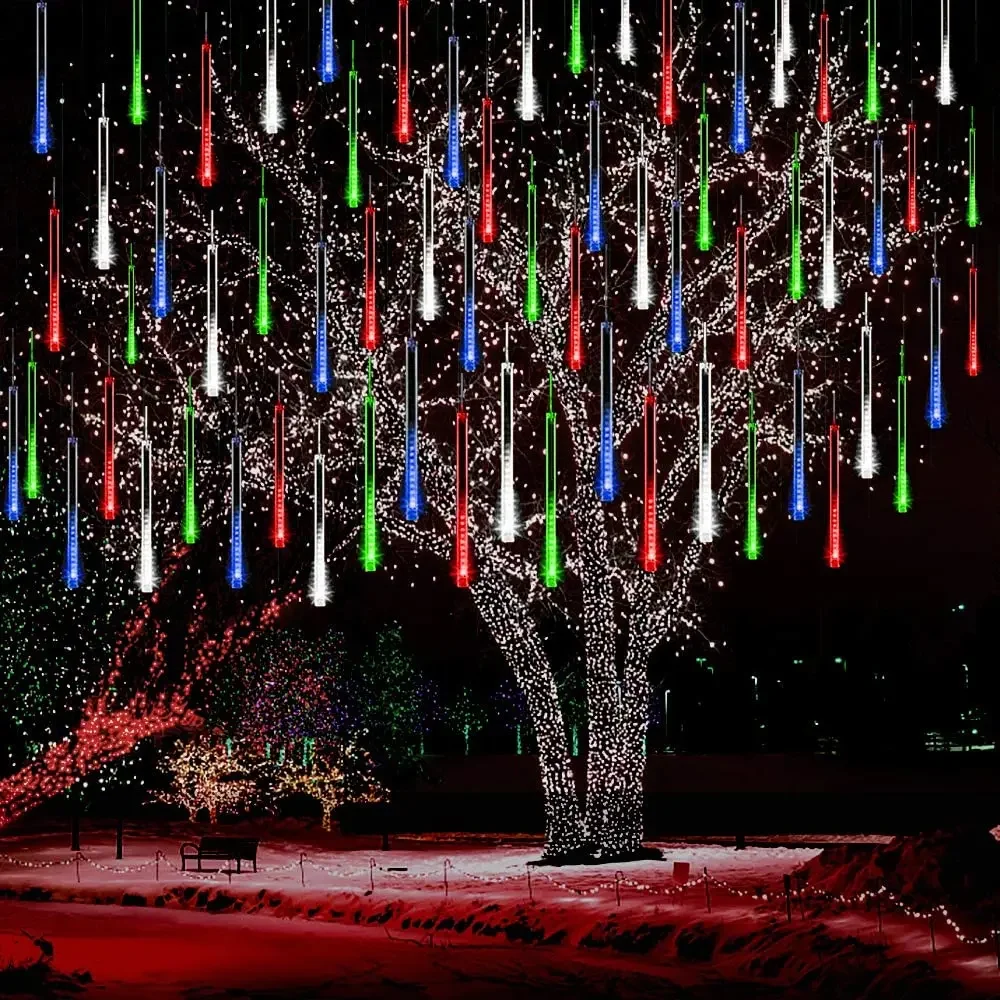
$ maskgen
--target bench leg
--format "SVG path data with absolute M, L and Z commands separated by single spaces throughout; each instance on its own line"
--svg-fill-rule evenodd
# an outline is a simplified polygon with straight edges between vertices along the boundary
M 254 857 L 253 864 L 253 870 L 255 874 L 257 871 L 257 863 L 255 858 Z
M 237 873 L 240 874 L 241 872 L 241 866 L 240 868 L 241 863 L 239 858 L 237 858 Z

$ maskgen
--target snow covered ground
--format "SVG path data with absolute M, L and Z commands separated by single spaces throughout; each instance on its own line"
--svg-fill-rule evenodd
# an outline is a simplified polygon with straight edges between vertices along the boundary
M 818 847 L 732 847 L 701 843 L 662 843 L 663 860 L 594 867 L 534 868 L 538 844 L 396 838 L 391 852 L 377 850 L 377 841 L 342 841 L 314 830 L 279 828 L 263 831 L 257 874 L 185 874 L 176 870 L 180 841 L 198 839 L 189 828 L 146 833 L 127 831 L 125 858 L 115 861 L 113 834 L 83 834 L 80 860 L 69 852 L 66 832 L 0 838 L 0 968 L 8 958 L 27 961 L 39 936 L 54 945 L 53 966 L 64 972 L 85 969 L 93 979 L 83 994 L 105 997 L 372 997 L 412 991 L 428 997 L 556 995 L 739 997 L 853 997 L 1000 995 L 996 957 L 988 950 L 970 949 L 938 927 L 932 956 L 926 926 L 886 913 L 879 934 L 874 910 L 797 905 L 787 923 L 781 879 L 818 853 Z M 689 881 L 675 877 L 675 862 L 689 865 Z

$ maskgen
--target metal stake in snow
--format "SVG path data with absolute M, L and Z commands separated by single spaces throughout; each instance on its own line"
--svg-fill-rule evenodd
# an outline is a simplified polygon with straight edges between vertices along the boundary
M 703 867 L 703 876 L 705 887 L 706 907 L 708 912 L 711 913 L 711 904 L 709 878 L 707 868 L 708 867 Z
M 373 892 L 374 890 L 374 870 L 376 866 L 376 862 L 374 858 L 370 858 L 370 891 Z
M 444 885 L 446 899 L 449 895 L 448 869 L 452 867 L 452 863 L 449 859 L 445 859 L 443 867 Z

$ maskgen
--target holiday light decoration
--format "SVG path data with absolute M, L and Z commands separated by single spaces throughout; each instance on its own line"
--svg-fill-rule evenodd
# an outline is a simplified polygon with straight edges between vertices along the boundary
M 361 344 L 369 352 L 376 351 L 380 341 L 380 325 L 377 301 L 376 264 L 377 248 L 375 207 L 370 196 L 364 215 L 364 291 Z
M 802 521 L 808 516 L 809 510 L 806 487 L 805 426 L 805 406 L 804 373 L 798 365 L 793 374 L 793 433 L 792 456 L 792 484 L 789 502 L 789 512 L 793 521 Z
M 772 103 L 775 108 L 785 108 L 787 99 L 787 91 L 784 65 L 787 60 L 784 33 L 786 29 L 786 23 L 783 15 L 784 7 L 782 0 L 775 0 L 775 18 L 773 68 Z
M 878 82 L 877 37 L 877 0 L 868 0 L 867 15 L 867 72 L 864 105 L 864 112 L 868 122 L 877 122 L 881 114 L 881 107 Z
M 871 480 L 877 470 L 873 426 L 873 359 L 872 328 L 868 314 L 868 294 L 864 299 L 864 312 L 861 330 L 861 339 L 860 362 L 861 366 L 860 383 L 860 425 L 857 460 L 857 470 L 861 479 Z
M 660 122 L 665 125 L 673 125 L 677 116 L 676 95 L 673 74 L 673 0 L 661 0 L 661 81 L 659 107 Z
M 755 561 L 761 556 L 761 540 L 758 522 L 757 497 L 757 427 L 754 400 L 754 394 L 751 390 L 748 394 L 748 412 L 747 433 L 748 437 L 747 456 L 747 499 L 746 522 L 744 542 L 744 554 L 748 560 Z
M 149 434 L 148 408 L 144 412 L 142 437 L 140 447 L 140 547 L 138 565 L 138 584 L 141 593 L 150 594 L 155 590 L 157 582 L 153 551 L 153 471 L 152 444 Z
M 459 52 L 459 38 L 454 32 L 454 4 L 452 32 L 448 40 L 448 127 L 445 162 L 443 171 L 446 184 L 452 189 L 460 188 L 464 181 L 464 169 L 461 138 L 460 75 Z
M 132 0 L 132 74 L 129 113 L 129 117 L 133 125 L 142 125 L 146 118 L 144 83 L 142 67 L 142 0 Z
M 265 336 L 270 333 L 272 326 L 268 280 L 268 200 L 265 194 L 265 174 L 262 166 L 261 175 L 261 191 L 258 202 L 258 270 L 255 327 L 259 335 Z
M 583 42 L 581 16 L 581 0 L 571 0 L 570 34 L 568 56 L 568 67 L 575 76 L 582 74 L 586 68 L 586 62 Z
M 53 140 L 48 104 L 48 74 L 47 41 L 48 21 L 46 0 L 40 0 L 36 4 L 36 65 L 35 110 L 32 137 L 32 148 L 36 154 L 45 155 L 51 151 Z
M 735 330 L 734 363 L 739 370 L 744 371 L 750 367 L 751 348 L 747 327 L 747 285 L 748 281 L 747 246 L 747 237 L 746 228 L 743 224 L 741 213 L 735 236 L 735 282 L 734 286 L 735 296 Z
M 55 185 L 53 181 L 52 204 L 49 211 L 48 279 L 49 283 L 48 310 L 48 347 L 50 351 L 57 352 L 62 348 L 61 283 L 60 251 L 61 247 L 61 220 L 60 211 L 56 204 Z
M 734 60 L 734 80 L 732 122 L 730 137 L 730 149 L 738 155 L 743 155 L 750 149 L 750 138 L 746 110 L 746 100 L 747 96 L 745 74 L 746 55 L 745 22 L 745 8 L 742 0 L 735 0 L 733 8 Z
M 66 539 L 63 578 L 67 589 L 72 591 L 79 589 L 83 582 L 83 570 L 79 536 L 79 465 L 78 440 L 74 432 L 74 404 L 71 390 L 71 405 L 70 426 L 66 454 Z
M 103 437 L 104 441 L 103 458 L 103 477 L 100 510 L 102 517 L 107 521 L 115 521 L 118 511 L 118 496 L 115 445 L 115 380 L 111 373 L 110 364 L 104 380 L 103 411 Z
M 133 366 L 137 363 L 139 355 L 138 336 L 136 321 L 136 289 L 134 259 L 133 246 L 129 243 L 129 258 L 127 270 L 126 305 L 126 340 L 124 356 L 126 365 Z
M 589 107 L 589 202 L 587 221 L 587 250 L 592 253 L 600 252 L 604 249 L 605 243 L 603 216 L 601 204 L 601 130 L 600 105 L 596 98 L 591 100 Z
M 519 99 L 519 111 L 522 121 L 534 121 L 537 109 L 537 95 L 533 69 L 534 9 L 534 0 L 522 0 L 521 39 L 521 79 Z
M 830 76 L 829 69 L 830 65 L 829 48 L 829 16 L 824 7 L 819 16 L 819 55 L 817 101 L 816 106 L 816 119 L 823 126 L 831 121 L 832 113 L 830 94 Z
M 278 14 L 277 10 L 278 0 L 265 0 L 265 82 L 261 110 L 260 122 L 265 134 L 276 135 L 284 125 L 284 116 L 277 85 L 278 51 Z
M 455 531 L 452 573 L 457 587 L 464 589 L 469 588 L 473 581 L 473 556 L 469 530 L 469 438 L 468 415 L 461 392 L 459 402 L 456 409 L 455 428 Z
M 104 86 L 102 84 L 101 95 L 101 112 L 98 122 L 97 213 L 96 231 L 93 258 L 98 269 L 104 271 L 109 270 L 114 259 L 110 229 L 110 144 L 109 121 L 105 114 Z
M 581 286 L 582 236 L 578 222 L 574 221 L 570 225 L 569 244 L 569 293 L 568 332 L 566 354 L 566 364 L 572 371 L 579 371 L 584 365 L 584 345 L 581 326 Z
M 706 326 L 703 332 L 703 353 L 699 368 L 698 425 L 698 477 L 695 530 L 699 543 L 706 544 L 713 542 L 715 534 L 715 515 L 712 482 L 712 391 L 711 376 L 712 366 L 708 359 L 708 335 Z
M 835 258 L 834 243 L 836 224 L 834 209 L 835 173 L 831 142 L 831 128 L 829 124 L 825 127 L 825 135 L 823 163 L 822 213 L 822 254 L 820 299 L 822 307 L 829 312 L 835 308 L 839 300 L 838 279 Z
M 600 330 L 600 423 L 595 490 L 599 500 L 605 504 L 618 498 L 619 486 L 615 445 L 614 398 L 614 358 L 613 327 L 606 313 Z
M 360 207 L 362 199 L 362 192 L 358 156 L 358 111 L 359 101 L 358 78 L 355 62 L 355 46 L 352 40 L 351 53 L 351 68 L 348 75 L 348 157 L 344 195 L 345 202 L 351 209 Z
M 29 358 L 27 372 L 26 454 L 24 490 L 25 498 L 33 500 L 41 496 L 41 481 L 39 468 L 37 424 L 38 414 L 37 365 L 34 356 L 34 336 L 29 331 Z
M 710 137 L 706 98 L 706 86 L 702 86 L 702 104 L 699 119 L 699 210 L 696 242 L 698 249 L 704 252 L 710 250 L 714 244 L 714 237 L 709 204 L 709 170 L 710 156 L 709 145 Z
M 802 261 L 801 193 L 801 167 L 799 153 L 799 135 L 797 131 L 794 137 L 790 184 L 790 235 L 791 241 L 788 286 L 788 294 L 792 301 L 797 302 L 805 295 L 805 288 Z
M 941 348 L 942 321 L 941 316 L 941 280 L 937 272 L 937 258 L 935 245 L 933 272 L 930 283 L 930 301 L 929 310 L 930 332 L 930 345 L 929 356 L 930 372 L 927 403 L 925 414 L 928 427 L 933 430 L 943 427 L 946 417 L 946 413 L 943 390 L 942 361 Z
M 894 495 L 894 508 L 899 513 L 906 513 L 912 508 L 912 498 L 908 473 L 907 450 L 907 426 L 908 418 L 907 395 L 907 378 L 905 364 L 905 344 L 900 344 L 900 368 L 897 380 L 897 457 L 896 480 Z
M 910 119 L 906 126 L 907 142 L 907 190 L 906 213 L 904 222 L 907 232 L 914 233 L 918 230 L 920 225 L 917 192 L 917 173 L 916 124 L 913 119 L 912 104 L 910 114 Z
M 5 494 L 5 512 L 9 521 L 14 522 L 19 520 L 22 508 L 18 444 L 17 438 L 19 425 L 18 406 L 18 392 L 12 367 L 11 382 L 8 392 L 7 448 L 8 452 L 7 473 L 7 480 Z
M 237 429 L 231 439 L 230 533 L 230 541 L 227 579 L 232 590 L 241 590 L 246 582 L 246 568 L 244 556 L 243 531 L 243 444 L 242 437 Z
M 950 0 L 941 0 L 940 9 L 940 63 L 937 92 L 938 100 L 941 105 L 950 105 L 954 99 L 954 83 L 950 59 L 951 24 L 950 5 Z
M 872 175 L 873 211 L 869 264 L 872 274 L 879 278 L 885 273 L 887 266 L 883 217 L 884 186 L 883 177 L 883 147 L 881 138 L 875 138 L 873 145 L 873 171 Z
M 435 320 L 437 313 L 437 299 L 434 264 L 435 235 L 434 230 L 434 200 L 433 177 L 430 153 L 430 140 L 428 137 L 426 149 L 426 163 L 423 171 L 422 184 L 421 218 L 422 224 L 421 285 L 421 314 L 424 321 L 429 322 Z
M 557 500 L 557 421 L 554 399 L 554 381 L 551 371 L 548 378 L 548 408 L 546 413 L 544 458 L 545 462 L 545 482 L 544 533 L 540 571 L 542 582 L 546 588 L 553 589 L 559 585 L 563 577 L 563 561 L 558 539 Z
M 537 205 L 537 187 L 534 180 L 534 156 L 530 160 L 527 206 L 527 270 L 524 309 L 525 318 L 529 324 L 536 323 L 542 318 L 542 304 L 538 281 L 538 228 Z
M 405 430 L 403 484 L 400 508 L 406 520 L 412 522 L 419 520 L 425 505 L 420 473 L 419 450 L 419 367 L 418 344 L 413 334 L 411 313 L 410 330 L 406 345 L 405 390 Z
M 395 136 L 401 144 L 410 143 L 414 131 L 410 99 L 409 43 L 410 39 L 408 0 L 399 0 L 398 13 L 397 48 L 397 107 L 395 129 Z
M 781 0 L 781 12 L 780 19 L 782 34 L 782 57 L 784 62 L 790 61 L 795 53 L 794 39 L 791 28 L 790 10 L 791 4 L 791 0 Z
M 670 234 L 671 284 L 670 309 L 668 331 L 668 345 L 672 353 L 683 353 L 687 348 L 688 342 L 686 322 L 684 316 L 682 290 L 682 212 L 680 199 L 675 197 L 671 203 Z
M 166 172 L 162 160 L 155 169 L 155 231 L 154 254 L 154 271 L 151 308 L 156 319 L 164 319 L 172 309 L 167 263 L 166 190 Z
M 968 134 L 968 187 L 966 221 L 969 228 L 976 228 L 980 223 L 976 185 L 976 131 L 974 117 L 974 108 L 970 108 L 970 124 Z
M 364 443 L 364 499 L 363 522 L 360 561 L 365 572 L 374 572 L 381 562 L 376 511 L 376 433 L 375 400 L 373 389 L 372 361 L 369 357 L 367 375 L 367 388 L 363 403 Z
M 643 408 L 643 509 L 642 528 L 639 544 L 639 563 L 645 572 L 656 573 L 661 563 L 659 529 L 657 517 L 657 453 L 658 449 L 656 397 L 652 385 L 653 379 L 651 362 L 647 389 L 645 394 Z
M 618 52 L 622 63 L 631 63 L 634 56 L 634 46 L 631 22 L 630 0 L 621 0 L 620 20 L 618 42 Z
M 209 41 L 206 20 L 206 33 L 201 49 L 201 139 L 198 167 L 198 180 L 202 187 L 212 187 L 216 178 L 216 171 L 213 148 L 212 123 L 212 82 L 213 76 L 212 47 Z
M 651 307 L 652 291 L 652 278 L 649 260 L 649 196 L 648 163 L 645 153 L 644 129 L 640 136 L 640 146 L 636 161 L 636 257 L 634 303 L 637 309 L 647 310 Z
M 973 250 L 969 271 L 968 298 L 968 345 L 966 371 L 971 378 L 977 376 L 980 372 L 980 366 L 977 331 L 978 319 L 978 273 L 975 263 L 975 255 Z
M 331 84 L 339 77 L 340 69 L 336 46 L 334 30 L 334 0 L 322 0 L 320 32 L 320 49 L 317 70 L 320 80 L 323 84 Z M 404 36 L 402 29 L 403 25 L 404 9 L 407 5 L 406 0 L 400 0 L 400 45 L 402 45 Z
M 464 231 L 463 267 L 464 295 L 464 307 L 460 353 L 463 370 L 467 372 L 474 372 L 479 364 L 480 353 L 476 317 L 476 289 L 475 222 L 470 215 L 466 220 Z
M 317 420 L 316 429 L 316 449 L 313 462 L 314 478 L 313 503 L 313 566 L 310 593 L 311 601 L 314 607 L 325 607 L 328 601 L 329 589 L 327 572 L 325 532 L 325 458 L 322 450 L 321 433 L 321 425 Z
M 196 469 L 196 416 L 192 383 L 189 377 L 187 389 L 187 400 L 184 413 L 185 468 L 183 517 L 181 535 L 185 544 L 192 545 L 197 542 L 200 531 L 195 489 Z M 235 485 L 235 462 L 234 460 L 233 479 Z M 235 526 L 233 530 L 235 538 Z
M 272 523 L 271 536 L 274 548 L 281 549 L 286 547 L 289 537 L 286 508 L 285 470 L 285 408 L 282 401 L 279 382 L 278 398 L 275 403 L 273 418 L 273 452 Z
M 497 519 L 497 532 L 501 541 L 506 544 L 513 543 L 519 531 L 518 503 L 514 485 L 514 368 L 509 356 L 509 326 L 505 336 L 504 360 L 501 366 L 500 393 L 500 490 Z
M 840 434 L 836 411 L 836 400 L 834 395 L 833 411 L 828 433 L 829 495 L 827 553 L 827 561 L 830 568 L 841 568 L 844 556 L 842 541 L 840 510 Z
M 497 225 L 494 204 L 493 160 L 493 103 L 488 93 L 482 100 L 482 183 L 479 228 L 480 237 L 484 243 L 488 244 L 493 242 L 497 234 Z
M 221 388 L 221 381 L 219 355 L 219 286 L 218 246 L 215 241 L 214 210 L 210 215 L 209 236 L 206 254 L 207 267 L 206 282 L 206 343 L 204 381 L 205 392 L 210 398 L 217 398 Z

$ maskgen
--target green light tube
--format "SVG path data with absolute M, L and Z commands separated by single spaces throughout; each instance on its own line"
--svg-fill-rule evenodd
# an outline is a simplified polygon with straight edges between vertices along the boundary
M 126 365 L 136 365 L 139 355 L 136 325 L 136 314 L 135 309 L 136 295 L 134 257 L 132 244 L 129 244 L 129 261 L 127 275 L 127 329 L 125 359 Z
M 967 223 L 970 228 L 974 228 L 980 225 L 976 187 L 976 131 L 974 123 L 974 108 L 970 108 L 970 124 L 968 136 L 968 168 L 969 180 L 967 210 Z
M 185 544 L 191 545 L 198 541 L 199 533 L 199 525 L 195 494 L 195 413 L 192 383 L 189 377 L 188 382 L 188 396 L 184 417 L 185 457 L 185 498 L 182 528 L 182 536 Z
M 27 437 L 27 457 L 25 471 L 24 491 L 27 499 L 37 499 L 41 494 L 41 485 L 38 460 L 37 429 L 38 404 L 37 399 L 37 363 L 34 358 L 34 334 L 29 330 L 29 353 L 27 391 L 27 417 L 26 421 Z
M 900 345 L 900 371 L 897 384 L 897 464 L 896 487 L 894 497 L 894 505 L 897 513 L 906 513 L 912 508 L 912 500 L 907 465 L 907 379 L 905 369 L 905 347 Z
M 368 369 L 367 391 L 364 400 L 364 505 L 363 526 L 360 559 L 365 572 L 374 572 L 381 562 L 376 515 L 376 439 L 375 400 L 373 392 L 372 362 L 369 358 Z
M 877 75 L 877 0 L 868 0 L 867 44 L 868 50 L 868 64 L 866 90 L 864 108 L 866 117 L 869 122 L 877 122 L 881 114 Z
M 714 238 L 709 207 L 709 127 L 706 100 L 706 89 L 703 83 L 702 94 L 702 108 L 699 118 L 699 217 L 697 235 L 697 245 L 700 251 L 710 250 L 714 243 Z
M 133 125 L 142 125 L 146 118 L 145 98 L 143 85 L 142 62 L 142 0 L 133 0 L 132 7 L 132 48 L 133 60 L 132 81 L 129 114 L 130 119 Z
M 748 441 L 747 464 L 747 501 L 746 530 L 744 550 L 747 559 L 752 561 L 759 558 L 762 546 L 758 525 L 757 502 L 757 426 L 755 412 L 754 394 L 751 390 L 748 397 Z
M 540 320 L 542 312 L 542 306 L 538 282 L 537 257 L 538 238 L 537 221 L 537 188 L 534 181 L 534 160 L 531 156 L 527 203 L 528 218 L 527 227 L 527 276 L 524 311 L 527 323 L 534 323 Z
M 266 336 L 270 332 L 272 324 L 268 291 L 268 218 L 267 199 L 264 193 L 264 171 L 262 167 L 261 176 L 261 193 L 259 201 L 258 222 L 258 246 L 259 268 L 256 319 L 255 323 L 258 334 Z
M 549 378 L 549 405 L 546 417 L 545 448 L 545 520 L 541 570 L 541 576 L 544 586 L 551 589 L 558 586 L 562 578 L 562 562 L 557 533 L 557 464 L 556 441 L 557 426 L 554 405 L 554 395 L 553 378 L 550 371 Z
M 362 201 L 362 189 L 358 161 L 358 76 L 355 66 L 354 43 L 352 42 L 351 68 L 348 78 L 348 162 L 344 196 L 346 204 L 351 208 L 358 208 Z
M 801 175 L 799 153 L 799 135 L 796 131 L 794 138 L 794 145 L 791 169 L 791 252 L 788 291 L 790 298 L 794 301 L 798 301 L 805 295 L 805 287 L 802 264 L 801 233 Z
M 586 70 L 586 62 L 583 44 L 581 21 L 581 0 L 572 0 L 569 50 L 568 57 L 568 65 L 572 73 L 578 76 Z

